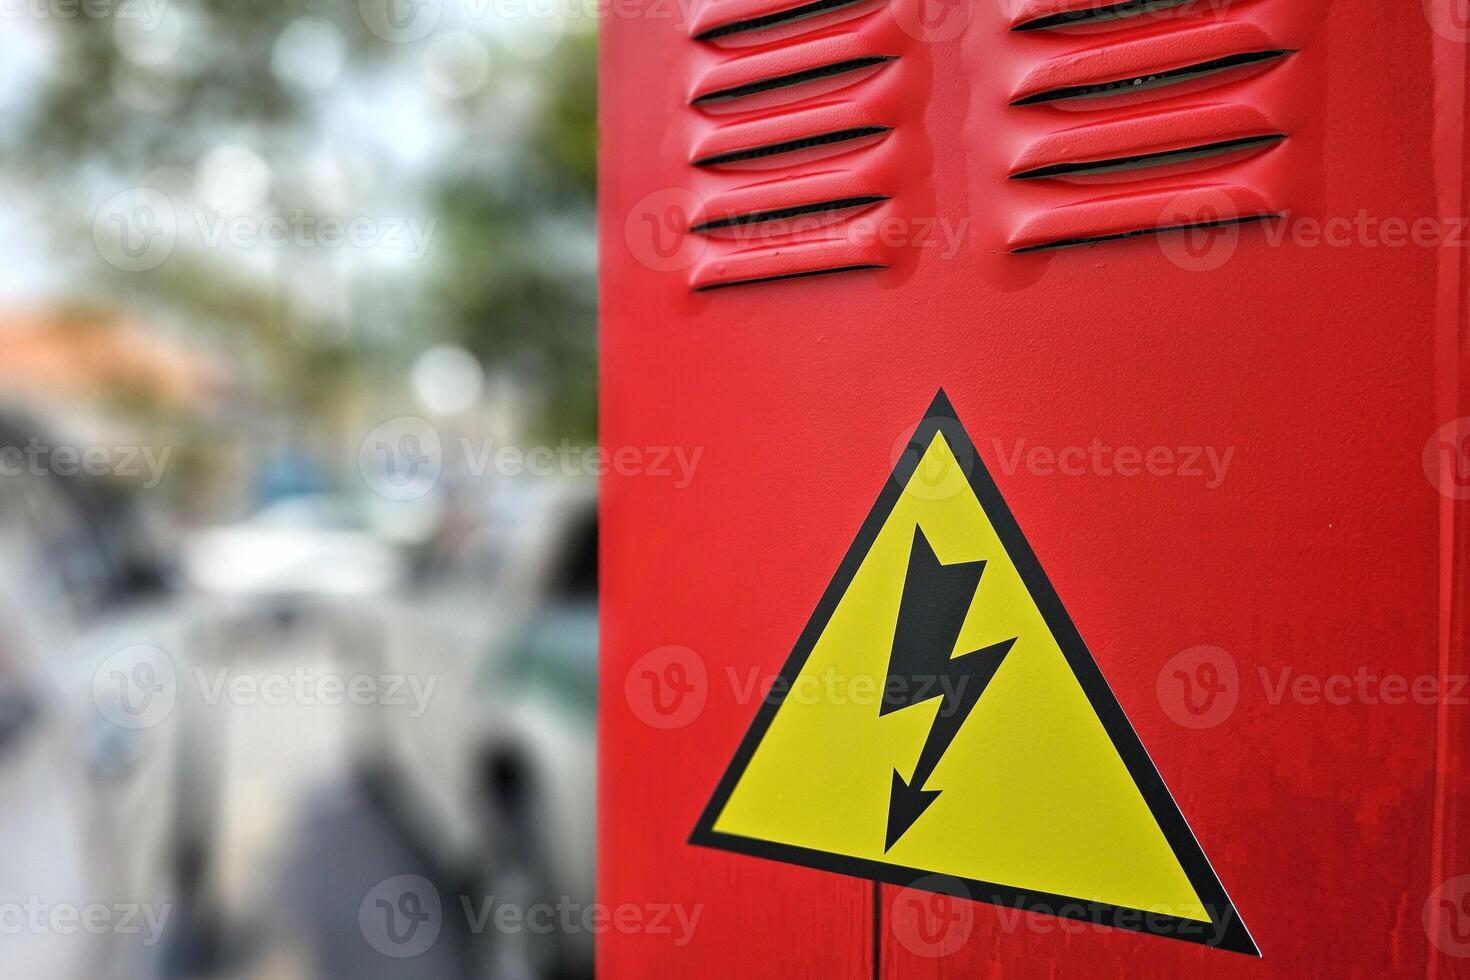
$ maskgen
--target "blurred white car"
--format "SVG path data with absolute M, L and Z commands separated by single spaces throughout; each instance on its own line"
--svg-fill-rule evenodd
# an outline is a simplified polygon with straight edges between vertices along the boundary
M 370 527 L 369 514 L 345 498 L 323 493 L 284 498 L 241 522 L 198 532 L 184 545 L 183 569 L 186 582 L 201 592 L 218 596 L 284 603 L 309 597 L 345 599 L 377 596 L 399 585 L 404 572 L 401 556 Z
M 448 874 L 466 877 L 474 899 L 521 905 L 571 903 L 581 912 L 595 899 L 595 732 L 597 637 L 597 522 L 595 484 L 587 480 L 535 480 L 498 488 L 497 497 L 470 539 L 461 543 L 455 563 L 386 615 L 375 638 L 364 644 L 387 672 L 434 680 L 433 698 L 416 713 L 395 705 L 378 708 L 356 742 L 362 770 L 400 824 Z M 586 933 L 495 932 L 493 925 L 475 940 L 482 976 L 526 978 L 591 976 L 594 937 Z
M 204 925 L 215 801 L 209 722 L 180 679 L 187 666 L 195 629 L 167 592 L 152 557 L 142 552 L 125 502 L 93 483 L 12 468 L 0 475 L 0 931 L 6 975 L 74 980 L 159 975 L 182 965 Z M 34 428 L 7 418 L 0 420 L 0 448 L 33 444 Z

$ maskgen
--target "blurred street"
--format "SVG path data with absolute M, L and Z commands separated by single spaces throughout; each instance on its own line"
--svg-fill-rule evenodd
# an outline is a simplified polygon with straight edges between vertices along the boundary
M 224 794 L 226 815 L 219 849 L 229 860 L 220 870 L 225 917 L 217 975 L 253 980 L 296 980 L 300 978 L 356 978 L 457 977 L 465 974 L 466 937 L 454 929 L 461 919 L 446 917 L 446 929 L 430 951 L 408 960 L 383 956 L 368 944 L 359 925 L 359 900 L 381 882 L 404 874 L 432 878 L 436 872 L 355 777 L 346 745 L 348 721 L 341 713 L 289 706 L 236 708 L 230 721 L 224 770 L 232 775 Z M 316 636 L 287 637 L 263 645 L 246 676 L 261 677 L 299 665 L 330 671 L 334 654 Z
M 75 980 L 434 977 L 513 980 L 591 975 L 593 936 L 571 913 L 593 907 L 596 671 L 598 634 L 596 480 L 610 463 L 596 446 L 596 19 L 560 6 L 282 0 L 263 7 L 220 0 L 75 4 L 45 1 L 6 8 L 0 33 L 0 241 L 8 245 L 0 274 L 0 841 L 0 975 Z

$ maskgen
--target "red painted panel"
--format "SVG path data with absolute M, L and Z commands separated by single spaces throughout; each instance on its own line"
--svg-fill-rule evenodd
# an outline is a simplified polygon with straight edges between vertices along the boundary
M 1210 0 L 1111 21 L 1010 31 L 1088 3 L 871 2 L 744 31 L 790 6 L 768 0 L 679 5 L 643 0 L 610 6 L 603 38 L 603 435 L 607 447 L 675 447 L 698 459 L 691 481 L 616 466 L 604 483 L 600 884 L 603 902 L 700 905 L 693 941 L 613 929 L 601 941 L 599 967 L 606 977 L 873 977 L 870 883 L 685 844 L 758 705 L 749 685 L 778 671 L 876 496 L 907 433 L 941 386 L 948 392 L 1045 569 L 1263 951 L 1259 960 L 1134 933 L 1081 929 L 970 904 L 953 924 L 966 941 L 926 943 L 909 895 L 886 887 L 879 931 L 882 977 L 1470 977 L 1467 721 L 1467 509 L 1451 468 L 1426 473 L 1425 460 L 1470 432 L 1438 427 L 1470 415 L 1467 395 L 1466 28 L 1454 2 L 1329 4 L 1324 0 Z M 1212 701 L 1185 684 L 1205 663 L 1229 686 Z M 1232 219 L 1260 219 L 1207 232 L 1130 233 Z M 754 92 L 740 88 L 837 64 L 847 68 Z M 1269 133 L 1282 140 L 1220 151 L 1212 143 Z M 1013 173 L 1074 163 L 1080 168 L 1021 181 Z M 1423 675 L 1441 678 L 1426 699 L 1411 684 Z M 1087 460 L 1063 469 L 1054 460 L 1075 447 Z M 1113 95 L 1067 90 L 1128 82 Z

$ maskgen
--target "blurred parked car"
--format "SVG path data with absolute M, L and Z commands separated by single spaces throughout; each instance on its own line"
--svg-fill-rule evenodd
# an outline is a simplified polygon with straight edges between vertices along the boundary
M 378 595 L 398 585 L 403 572 L 401 558 L 370 528 L 367 512 L 345 497 L 319 493 L 288 497 L 268 506 L 242 522 L 195 533 L 184 549 L 184 571 L 189 584 L 206 593 L 285 605 L 311 598 L 358 598 Z
M 446 569 L 442 589 L 429 585 L 389 619 L 380 651 L 386 671 L 435 678 L 434 697 L 419 714 L 385 706 L 357 745 L 370 783 L 423 851 L 478 898 L 521 906 L 571 904 L 579 916 L 594 899 L 596 666 L 597 662 L 597 521 L 595 487 L 590 481 L 541 480 L 501 489 L 472 545 L 460 549 L 459 566 Z M 594 936 L 582 931 L 497 933 L 492 925 L 475 940 L 482 977 L 584 977 L 592 974 Z
M 47 446 L 34 423 L 0 414 L 0 453 L 7 462 L 0 476 L 0 918 L 6 975 L 81 980 L 166 974 L 200 951 L 192 944 L 207 919 L 208 871 L 216 802 L 209 721 L 186 681 L 196 629 L 165 588 L 161 568 L 126 498 L 99 482 L 40 471 L 17 455 Z

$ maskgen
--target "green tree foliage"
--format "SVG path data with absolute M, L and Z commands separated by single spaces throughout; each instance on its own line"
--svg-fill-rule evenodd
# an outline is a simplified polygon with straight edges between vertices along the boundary
M 333 140 L 334 92 L 295 87 L 273 70 L 273 52 L 282 32 L 303 16 L 331 22 L 345 43 L 344 79 L 413 77 L 434 39 L 394 45 L 372 34 L 358 14 L 358 4 L 307 0 L 167 0 L 182 32 L 176 56 L 154 67 L 127 57 L 114 19 L 81 17 L 54 23 L 57 44 L 31 111 L 0 138 L 0 165 L 53 196 L 54 233 L 71 237 L 62 247 L 96 266 L 76 291 L 90 301 L 123 295 L 130 304 L 194 325 L 243 337 L 273 368 L 282 395 L 305 392 L 291 410 L 329 411 L 334 392 L 396 376 L 418 351 L 449 340 L 465 344 L 492 369 L 528 375 L 545 390 L 543 425 L 558 436 L 591 437 L 595 431 L 596 299 L 593 237 L 596 155 L 596 41 L 590 33 L 569 32 L 548 56 L 532 59 L 495 45 L 495 30 L 485 31 L 493 70 L 480 92 L 443 103 L 436 113 L 453 135 L 418 172 L 393 175 L 410 206 L 437 224 L 431 250 L 405 283 L 355 282 L 348 329 L 318 330 L 300 305 L 283 300 L 280 284 L 240 275 L 227 256 L 179 256 L 154 272 L 121 274 L 96 258 L 90 239 L 97 183 L 133 186 L 160 167 L 191 171 L 202 154 L 225 140 L 244 141 L 277 169 L 272 205 L 282 213 L 322 208 L 292 186 L 290 161 Z M 528 112 L 511 133 L 496 128 L 508 91 L 527 92 Z M 369 114 L 351 119 L 358 128 L 392 125 Z M 302 343 L 304 335 L 335 338 L 325 344 Z

